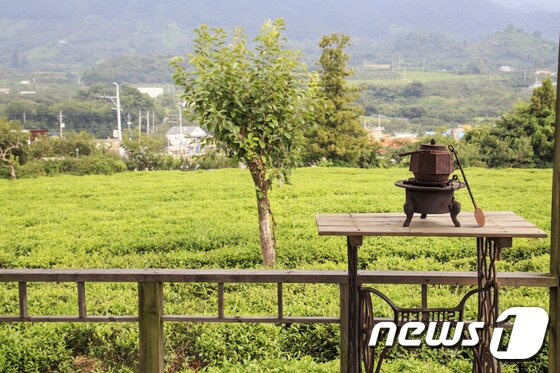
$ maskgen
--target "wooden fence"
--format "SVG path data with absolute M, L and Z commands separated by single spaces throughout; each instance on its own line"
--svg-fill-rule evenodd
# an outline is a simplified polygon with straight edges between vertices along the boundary
M 214 322 L 259 323 L 338 323 L 340 327 L 341 361 L 341 371 L 345 371 L 347 344 L 348 276 L 346 271 L 258 270 L 164 270 L 93 269 L 73 270 L 50 269 L 0 269 L 0 282 L 17 282 L 19 286 L 19 315 L 0 315 L 0 322 L 139 322 L 139 372 L 163 372 L 164 366 L 163 342 L 164 338 L 163 322 Z M 285 315 L 283 304 L 283 286 L 287 283 L 308 283 L 337 284 L 340 290 L 340 314 L 330 317 Z M 163 287 L 165 283 L 218 283 L 216 312 L 215 316 L 197 315 L 174 315 L 165 313 Z M 275 315 L 260 316 L 224 315 L 224 285 L 227 283 L 277 284 L 277 311 Z M 88 315 L 87 310 L 86 283 L 103 282 L 138 283 L 138 315 Z M 477 285 L 477 272 L 430 272 L 408 271 L 359 271 L 359 284 L 415 284 L 421 286 L 421 302 L 424 307 L 427 303 L 428 285 Z M 27 303 L 27 283 L 50 282 L 76 283 L 78 302 L 75 315 L 29 315 Z M 500 273 L 498 277 L 500 286 L 530 286 L 558 288 L 560 279 L 549 274 L 541 273 Z

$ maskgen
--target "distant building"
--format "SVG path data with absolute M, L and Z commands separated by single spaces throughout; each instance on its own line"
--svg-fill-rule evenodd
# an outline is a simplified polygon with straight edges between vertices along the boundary
M 36 94 L 36 91 L 20 91 L 20 95 L 32 95 Z
M 30 81 L 28 80 L 22 80 L 20 83 L 20 85 L 30 85 Z
M 395 133 L 395 136 L 393 136 L 397 139 L 415 139 L 419 136 L 417 134 L 411 133 Z
M 516 70 L 512 67 L 507 65 L 504 65 L 500 66 L 500 71 L 503 72 L 513 72 Z
M 370 63 L 369 63 L 366 61 L 364 61 L 363 66 L 363 68 L 367 69 L 376 70 L 391 70 L 392 66 L 391 64 Z
M 29 133 L 29 143 L 33 142 L 37 140 L 37 138 L 44 136 L 48 136 L 48 130 L 44 129 L 30 129 L 28 130 L 23 130 L 23 132 L 25 132 Z
M 367 128 L 366 129 L 366 130 L 371 138 L 377 141 L 381 140 L 384 137 L 383 132 L 385 129 L 384 127 L 376 126 L 377 127 Z
M 10 89 L 8 88 L 0 88 L 0 94 L 10 94 Z
M 154 99 L 161 95 L 163 95 L 164 91 L 163 88 L 159 87 L 139 87 L 137 88 L 141 93 L 149 95 L 152 99 Z
M 551 70 L 547 69 L 538 69 L 535 71 L 535 75 L 551 75 L 553 74 Z
M 380 140 L 384 147 L 389 148 L 395 148 L 397 149 L 409 144 L 419 142 L 418 135 L 413 133 L 395 133 L 395 136 L 387 135 L 383 136 Z
M 542 86 L 543 85 L 541 81 L 535 81 L 535 83 L 529 86 L 530 89 L 534 89 Z
M 203 140 L 212 135 L 199 126 L 173 126 L 166 132 L 166 136 L 168 143 L 168 153 L 174 155 L 194 155 L 203 153 L 201 145 Z
M 458 125 L 457 127 L 450 130 L 450 134 L 456 139 L 458 140 L 462 139 L 466 131 L 468 131 L 472 129 L 472 125 Z

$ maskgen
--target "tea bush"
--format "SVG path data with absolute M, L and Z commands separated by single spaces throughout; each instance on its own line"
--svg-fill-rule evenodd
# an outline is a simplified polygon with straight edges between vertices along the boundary
M 248 170 L 226 169 L 220 170 L 128 172 L 106 175 L 38 177 L 34 179 L 0 180 L 0 268 L 261 268 L 260 252 L 254 191 Z M 315 167 L 295 170 L 291 184 L 272 189 L 271 198 L 276 217 L 278 246 L 277 269 L 347 269 L 344 237 L 318 237 L 314 218 L 316 213 L 373 212 L 403 211 L 404 191 L 392 185 L 396 180 L 410 177 L 407 169 L 351 169 Z M 338 368 L 338 331 L 336 325 L 270 325 L 165 323 L 166 368 L 170 373 L 203 370 L 211 372 L 336 372 Z M 137 367 L 137 324 L 0 324 L 0 371 L 82 371 L 84 364 L 100 371 L 135 371 Z M 359 254 L 360 269 L 395 269 L 473 271 L 476 267 L 475 239 L 366 237 Z M 515 169 L 493 170 L 470 168 L 466 170 L 478 203 L 485 210 L 512 210 L 550 232 L 551 170 Z M 420 349 L 416 350 L 395 349 L 382 370 L 389 372 L 462 372 L 470 370 L 469 351 Z M 335 285 L 285 284 L 284 288 L 285 316 L 337 316 L 339 291 Z M 164 285 L 166 314 L 216 315 L 217 284 L 168 284 Z M 225 284 L 225 315 L 274 315 L 276 311 L 276 289 L 273 285 Z M 86 284 L 89 315 L 136 315 L 137 288 L 135 284 Z M 68 315 L 77 314 L 77 297 L 74 284 L 29 284 L 30 315 Z M 504 250 L 498 271 L 549 271 L 549 239 L 515 239 L 513 248 Z M 526 306 L 548 307 L 547 289 L 502 287 L 499 307 Z M 433 307 L 455 305 L 469 288 L 464 286 L 430 286 L 429 305 Z M 378 286 L 400 306 L 419 306 L 420 286 Z M 17 284 L 0 284 L 0 314 L 18 314 Z M 531 362 L 508 362 L 504 371 L 546 371 L 545 349 Z M 456 192 L 465 212 L 473 210 L 466 190 Z M 476 304 L 468 302 L 467 317 L 476 317 Z M 388 316 L 388 309 L 378 308 L 378 316 Z

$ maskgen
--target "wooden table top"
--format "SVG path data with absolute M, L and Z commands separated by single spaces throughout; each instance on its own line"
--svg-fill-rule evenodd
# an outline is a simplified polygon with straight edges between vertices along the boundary
M 357 213 L 335 214 L 317 214 L 316 219 L 319 235 L 354 236 L 423 236 L 446 237 L 521 237 L 546 238 L 548 234 L 513 212 L 509 211 L 485 211 L 486 223 L 484 227 L 478 227 L 472 212 L 461 212 L 458 217 L 461 227 L 454 227 L 449 214 L 428 215 L 426 219 L 420 219 L 420 214 L 415 214 L 409 227 L 402 226 L 406 217 L 404 213 Z

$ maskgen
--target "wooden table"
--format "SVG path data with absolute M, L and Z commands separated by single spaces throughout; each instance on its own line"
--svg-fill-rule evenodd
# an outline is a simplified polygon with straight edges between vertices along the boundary
M 475 221 L 473 213 L 461 213 L 458 218 L 462 227 L 454 227 L 448 214 L 430 215 L 425 220 L 415 216 L 409 228 L 402 226 L 406 216 L 402 213 L 383 213 L 369 214 L 359 213 L 337 214 L 317 214 L 316 219 L 319 235 L 347 237 L 349 290 L 348 329 L 348 363 L 347 372 L 359 372 L 361 368 L 359 349 L 359 312 L 358 259 L 357 253 L 364 236 L 418 236 L 441 237 L 476 237 L 477 245 L 477 257 L 478 287 L 494 286 L 497 295 L 497 277 L 495 262 L 499 258 L 502 247 L 511 247 L 513 237 L 545 238 L 548 234 L 511 211 L 486 211 L 486 225 L 480 228 Z M 501 372 L 500 364 L 489 354 L 489 336 L 498 311 L 497 298 L 490 294 L 479 295 L 478 308 L 478 318 L 488 326 L 481 337 L 481 342 L 475 350 L 474 372 Z

